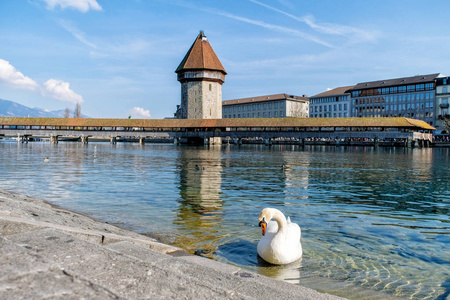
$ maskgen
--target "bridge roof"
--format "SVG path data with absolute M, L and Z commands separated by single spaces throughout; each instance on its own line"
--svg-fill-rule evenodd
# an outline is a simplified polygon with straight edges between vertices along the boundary
M 408 128 L 418 130 L 435 130 L 435 128 L 427 123 L 421 120 L 406 118 L 254 118 L 226 119 L 107 119 L 85 118 L 38 118 L 16 117 L 0 117 L 0 125 L 19 126 L 59 126 L 82 127 L 135 127 L 158 128 L 200 128 L 251 127 L 373 127 L 396 128 Z

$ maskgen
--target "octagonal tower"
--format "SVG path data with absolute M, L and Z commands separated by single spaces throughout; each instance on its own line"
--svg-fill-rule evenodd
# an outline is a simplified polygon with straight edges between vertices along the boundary
M 220 61 L 213 50 L 207 39 L 205 34 L 201 31 L 178 67 L 175 72 L 178 74 L 177 79 L 181 84 L 181 104 L 176 117 L 182 119 L 222 119 L 222 85 L 225 81 L 226 72 Z

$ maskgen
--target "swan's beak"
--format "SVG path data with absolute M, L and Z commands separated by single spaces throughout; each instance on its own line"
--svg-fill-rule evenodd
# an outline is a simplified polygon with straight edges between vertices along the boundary
M 259 224 L 259 225 L 262 229 L 262 235 L 264 236 L 266 231 L 267 223 L 263 220 L 264 221 L 260 221 Z

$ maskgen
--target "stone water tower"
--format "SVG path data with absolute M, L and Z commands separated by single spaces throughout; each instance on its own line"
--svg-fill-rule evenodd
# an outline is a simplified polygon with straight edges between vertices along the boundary
M 181 84 L 181 103 L 175 116 L 180 119 L 222 119 L 222 85 L 225 81 L 225 76 L 227 73 L 209 43 L 205 34 L 201 31 L 176 70 L 177 75 L 177 79 Z

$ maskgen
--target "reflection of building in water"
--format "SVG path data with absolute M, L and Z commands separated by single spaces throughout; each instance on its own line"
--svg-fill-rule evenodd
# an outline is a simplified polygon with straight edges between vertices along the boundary
M 223 234 L 217 230 L 219 224 L 222 220 L 222 202 L 220 198 L 221 176 L 222 172 L 221 159 L 221 151 L 220 147 L 211 147 L 207 149 L 189 148 L 182 149 L 180 158 L 182 167 L 180 169 L 180 196 L 178 212 L 176 221 L 174 222 L 185 235 L 176 239 L 175 243 L 179 246 L 191 250 L 200 249 L 210 257 L 215 250 L 215 243 L 222 238 Z
M 300 152 L 282 151 L 280 152 L 285 166 L 282 170 L 284 177 L 285 183 L 284 194 L 286 195 L 285 202 L 290 202 L 289 197 L 292 197 L 293 200 L 304 199 L 308 199 L 309 175 L 310 157 L 310 153 L 305 151 Z M 292 145 L 291 147 L 297 147 Z

